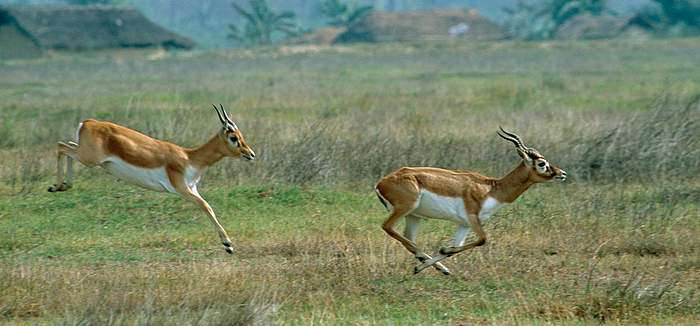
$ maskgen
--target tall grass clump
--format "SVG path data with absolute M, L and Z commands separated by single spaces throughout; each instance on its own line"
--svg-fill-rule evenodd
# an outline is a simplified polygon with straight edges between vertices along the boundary
M 329 183 L 353 181 L 372 181 L 401 166 L 434 166 L 458 169 L 482 170 L 498 177 L 514 167 L 518 160 L 511 147 L 495 136 L 492 130 L 478 125 L 473 127 L 482 132 L 461 132 L 455 124 L 425 131 L 411 126 L 413 117 L 389 115 L 389 121 L 375 118 L 378 113 L 369 113 L 364 117 L 341 120 L 317 121 L 296 128 L 289 138 L 265 143 L 264 169 L 272 172 L 264 176 L 273 182 L 306 183 Z M 539 149 L 554 163 L 573 173 L 575 180 L 618 181 L 652 181 L 659 178 L 692 177 L 700 173 L 700 144 L 696 141 L 700 135 L 700 96 L 684 102 L 672 99 L 670 95 L 663 95 L 651 104 L 649 109 L 611 123 L 594 123 L 576 127 L 574 121 L 531 121 L 518 132 L 523 136 L 527 144 Z M 499 124 L 497 114 L 486 118 L 484 124 L 495 127 Z
M 140 266 L 95 266 L 78 268 L 67 266 L 36 266 L 17 263 L 12 265 L 3 264 L 0 276 L 3 297 L 0 301 L 0 319 L 31 318 L 38 320 L 49 318 L 70 325 L 100 324 L 104 325 L 139 324 L 167 324 L 266 325 L 271 322 L 279 306 L 274 290 L 245 284 L 240 280 L 230 280 L 231 274 L 238 274 L 234 267 L 219 266 L 215 269 L 192 265 L 166 265 Z M 200 284 L 220 284 L 215 287 L 201 287 Z
M 570 320 L 591 320 L 601 322 L 621 322 L 646 323 L 655 316 L 649 312 L 668 314 L 680 314 L 691 313 L 696 308 L 694 301 L 698 299 L 696 294 L 686 289 L 677 289 L 677 280 L 673 277 L 646 276 L 641 273 L 633 272 L 625 276 L 607 275 L 595 270 L 594 265 L 587 273 L 580 275 L 580 279 L 573 278 L 568 280 L 568 284 L 558 284 L 558 286 L 566 286 L 570 290 L 550 292 L 548 296 L 534 297 L 523 302 L 516 310 L 518 315 L 540 318 L 553 321 Z
M 685 103 L 672 99 L 670 95 L 666 94 L 657 99 L 651 106 L 650 110 L 638 114 L 628 120 L 619 122 L 614 128 L 602 131 L 588 138 L 584 143 L 587 147 L 582 156 L 578 167 L 581 174 L 589 178 L 612 180 L 637 180 L 652 181 L 664 177 L 691 177 L 700 174 L 700 144 L 697 140 L 700 136 L 700 96 L 696 96 Z
M 262 119 L 247 120 L 243 131 L 260 157 L 254 164 L 226 159 L 206 173 L 212 178 L 238 182 L 260 181 L 299 184 L 334 184 L 350 182 L 372 183 L 382 176 L 402 166 L 429 166 L 478 171 L 497 177 L 505 174 L 516 165 L 518 159 L 511 146 L 495 136 L 494 130 L 504 121 L 502 112 L 485 113 L 475 118 L 455 118 L 451 115 L 434 114 L 424 117 L 380 110 L 373 110 L 334 117 L 312 116 L 302 123 L 283 123 Z M 676 178 L 691 177 L 700 174 L 700 144 L 696 141 L 700 136 L 700 96 L 688 100 L 676 99 L 666 93 L 650 104 L 650 108 L 627 116 L 611 114 L 609 118 L 599 116 L 585 125 L 576 121 L 592 118 L 582 113 L 562 120 L 553 112 L 524 120 L 510 128 L 520 134 L 527 144 L 540 150 L 550 161 L 570 172 L 573 180 L 594 180 L 598 182 L 637 181 L 652 181 L 661 178 Z M 213 119 L 191 119 L 198 110 L 183 109 L 146 111 L 148 119 L 135 121 L 133 127 L 161 139 L 168 139 L 186 146 L 194 146 L 204 142 L 214 134 Z M 12 184 L 36 182 L 54 173 L 53 145 L 48 141 L 40 150 L 29 150 L 22 143 L 8 150 L 6 162 L 0 169 L 0 177 Z M 73 130 L 74 126 L 62 123 L 57 129 Z M 48 140 L 51 134 L 39 136 Z M 118 109 L 114 114 L 122 115 Z

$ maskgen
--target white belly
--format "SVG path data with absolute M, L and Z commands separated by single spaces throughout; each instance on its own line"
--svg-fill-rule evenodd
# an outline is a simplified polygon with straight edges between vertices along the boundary
M 109 157 L 102 162 L 101 166 L 120 179 L 128 183 L 136 185 L 151 190 L 165 192 L 176 192 L 168 177 L 164 167 L 155 168 L 151 169 L 138 167 L 130 164 L 117 157 Z
M 468 223 L 468 215 L 465 209 L 464 202 L 461 197 L 451 197 L 439 195 L 426 190 L 421 190 L 421 194 L 416 209 L 410 213 L 419 217 L 428 218 L 441 219 L 450 220 L 463 225 Z

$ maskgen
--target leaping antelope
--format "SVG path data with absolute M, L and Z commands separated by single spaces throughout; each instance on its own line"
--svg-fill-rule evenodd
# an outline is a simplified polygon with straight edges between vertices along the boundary
M 515 145 L 517 152 L 522 159 L 519 165 L 504 177 L 497 179 L 466 171 L 457 171 L 428 167 L 407 167 L 401 168 L 381 179 L 376 186 L 375 190 L 380 201 L 391 213 L 382 226 L 389 236 L 397 240 L 421 263 L 413 269 L 415 274 L 431 266 L 448 276 L 451 272 L 439 261 L 461 252 L 485 244 L 486 237 L 480 222 L 487 219 L 503 204 L 512 202 L 534 184 L 554 180 L 564 181 L 567 175 L 565 171 L 551 164 L 535 149 L 526 147 L 518 135 L 508 132 L 500 128 L 499 136 Z M 452 241 L 452 246 L 440 248 L 439 255 L 431 257 L 418 249 L 415 242 L 419 223 L 422 218 L 444 219 L 455 222 L 458 226 Z M 394 230 L 394 225 L 405 216 L 405 230 L 403 236 Z M 477 234 L 477 240 L 467 244 L 463 244 L 471 229 Z
M 48 188 L 49 192 L 66 191 L 72 187 L 74 159 L 89 167 L 100 166 L 124 181 L 154 191 L 175 193 L 197 204 L 207 215 L 214 225 L 227 252 L 232 255 L 231 241 L 209 204 L 198 194 L 197 185 L 205 169 L 225 157 L 241 157 L 252 161 L 255 157 L 254 152 L 246 143 L 240 130 L 230 118 L 221 104 L 220 109 L 214 106 L 223 128 L 206 143 L 194 149 L 184 148 L 172 143 L 155 139 L 136 131 L 114 123 L 89 119 L 80 123 L 76 133 L 76 142 L 58 142 L 57 155 L 57 183 Z M 67 163 L 65 182 L 63 160 L 65 155 Z

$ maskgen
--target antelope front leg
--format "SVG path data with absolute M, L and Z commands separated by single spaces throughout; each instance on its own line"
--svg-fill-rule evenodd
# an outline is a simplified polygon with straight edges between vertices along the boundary
M 200 196 L 201 201 L 201 205 L 207 214 L 207 215 L 216 228 L 221 241 L 224 246 L 227 253 L 233 254 L 232 242 L 231 241 L 225 230 L 216 217 L 214 212 L 206 201 L 204 201 Z
M 227 253 L 233 254 L 232 242 L 231 241 L 222 225 L 219 222 L 213 210 L 207 202 L 200 196 L 196 193 L 189 192 L 189 197 L 199 205 L 202 210 L 206 213 L 210 220 L 214 225 L 223 244 Z
M 443 255 L 435 256 L 437 257 L 432 257 L 422 252 L 418 252 L 415 257 L 421 264 L 414 268 L 414 274 L 418 274 L 423 270 L 431 266 L 438 270 L 444 275 L 450 275 L 451 273 L 449 269 L 441 263 L 439 261 L 448 257 L 446 255 L 444 258 L 436 259 Z
M 204 200 L 198 192 L 196 185 L 185 185 L 183 173 L 174 168 L 168 171 L 168 177 L 175 190 L 184 198 L 192 201 L 198 205 L 202 211 L 204 211 L 214 226 L 227 253 L 233 254 L 233 249 L 231 246 L 231 241 L 222 225 L 219 222 L 213 210 L 206 200 Z
M 484 245 L 486 242 L 486 235 L 481 226 L 481 221 L 476 214 L 470 214 L 469 219 L 469 223 L 474 232 L 477 236 L 477 240 L 471 243 L 464 245 L 464 241 L 468 233 L 466 226 L 461 226 L 459 227 L 454 239 L 453 246 L 449 247 L 444 247 L 439 250 L 441 255 L 446 255 L 450 256 L 469 249 L 480 246 Z
M 443 260 L 452 256 L 458 253 L 484 244 L 486 240 L 481 238 L 476 241 L 472 243 L 463 246 L 457 247 L 444 247 L 440 249 L 440 253 L 436 256 L 430 259 L 426 260 L 420 265 L 415 267 L 414 274 L 416 274 L 431 266 L 439 264 Z
M 415 267 L 414 272 L 416 274 L 431 266 L 438 266 L 442 264 L 439 262 L 457 253 L 470 248 L 463 248 L 464 242 L 466 238 L 469 233 L 469 229 L 467 225 L 459 225 L 453 239 L 452 247 L 444 248 L 440 249 L 440 254 L 432 258 L 426 259 L 419 265 Z M 479 232 L 482 232 L 479 226 Z
M 450 271 L 439 262 L 449 257 L 452 255 L 439 254 L 438 256 L 432 257 L 426 255 L 429 259 L 421 260 L 421 264 L 414 268 L 414 275 L 419 273 L 427 268 L 432 266 L 441 271 L 445 275 L 450 275 Z M 446 273 L 442 270 L 446 270 Z

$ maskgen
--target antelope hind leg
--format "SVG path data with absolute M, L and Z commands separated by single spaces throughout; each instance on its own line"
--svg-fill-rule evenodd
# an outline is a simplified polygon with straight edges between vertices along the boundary
M 77 144 L 70 142 L 67 144 L 63 142 L 57 142 L 57 182 L 48 188 L 48 192 L 55 192 L 66 191 L 72 187 L 73 169 L 73 156 L 76 155 Z M 67 171 L 68 176 L 67 180 L 64 179 Z

